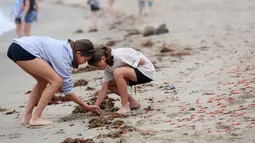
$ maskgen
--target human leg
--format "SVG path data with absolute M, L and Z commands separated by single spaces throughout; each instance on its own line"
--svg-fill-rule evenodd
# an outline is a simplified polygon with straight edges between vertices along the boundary
M 136 109 L 140 108 L 141 104 L 136 100 L 129 94 L 128 95 L 128 100 L 130 109 Z M 120 94 L 117 86 L 115 82 L 116 81 L 111 81 L 113 82 L 109 83 L 108 89 L 112 92 L 119 96 L 120 96 Z
M 22 118 L 21 124 L 24 125 L 29 124 L 29 122 L 32 116 L 33 111 L 35 106 L 38 102 L 42 94 L 42 93 L 46 87 L 48 83 L 47 81 L 33 74 L 26 69 L 21 65 L 18 64 L 22 69 L 33 77 L 34 77 L 34 78 L 37 82 L 35 86 L 33 88 L 30 94 L 28 104 L 27 104 L 23 119 Z
M 31 27 L 33 22 L 35 21 L 36 17 L 36 12 L 34 11 L 30 11 L 32 12 L 29 12 L 25 18 L 24 31 L 25 36 L 31 36 Z
M 21 20 L 20 18 L 16 18 L 15 21 L 16 25 L 16 29 L 17 37 L 19 38 L 23 36 L 22 31 L 23 33 L 22 29 L 22 25 Z
M 114 78 L 119 91 L 119 94 L 121 98 L 121 102 L 122 106 L 118 112 L 118 113 L 123 114 L 128 113 L 130 110 L 128 102 L 128 92 L 126 80 L 128 80 L 137 81 L 135 72 L 133 68 L 129 67 L 122 67 L 115 69 L 114 74 Z
M 42 89 L 42 87 L 47 85 L 48 82 L 49 84 L 49 86 L 43 90 L 36 109 L 29 123 L 31 125 L 41 125 L 52 124 L 52 122 L 45 120 L 44 121 L 41 117 L 41 115 L 44 109 L 47 105 L 53 96 L 58 90 L 61 87 L 62 81 L 61 77 L 43 60 L 41 59 L 33 59 L 35 60 L 23 61 L 17 61 L 17 64 L 27 70 L 28 72 L 29 73 L 38 77 L 46 81 L 47 82 L 43 82 L 39 80 L 40 82 L 41 83 L 34 88 L 38 89 L 40 88 L 40 89 L 33 92 L 34 95 L 39 94 Z M 36 97 L 32 99 L 31 98 L 31 103 L 30 108 L 32 108 L 32 104 L 33 105 L 37 104 L 35 102 L 38 97 L 38 95 L 33 97 Z M 28 111 L 29 113 L 29 108 Z

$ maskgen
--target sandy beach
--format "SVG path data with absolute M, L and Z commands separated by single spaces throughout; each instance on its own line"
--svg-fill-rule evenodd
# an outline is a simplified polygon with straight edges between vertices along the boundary
M 69 39 L 88 38 L 96 45 L 101 45 L 111 41 L 116 41 L 112 48 L 123 47 L 134 47 L 142 52 L 152 61 L 156 68 L 156 80 L 148 84 L 136 86 L 136 94 L 134 89 L 130 89 L 130 93 L 143 104 L 139 110 L 132 111 L 132 115 L 127 117 L 108 119 L 115 111 L 108 111 L 100 117 L 95 117 L 84 114 L 74 114 L 75 104 L 71 102 L 61 102 L 47 106 L 43 114 L 44 118 L 54 121 L 54 125 L 39 127 L 21 126 L 20 121 L 25 109 L 29 94 L 24 94 L 33 87 L 35 81 L 7 58 L 6 53 L 9 44 L 16 35 L 14 30 L 0 37 L 0 58 L 1 68 L 0 73 L 1 79 L 0 83 L 1 91 L 0 109 L 6 109 L 0 112 L 0 143 L 15 143 L 19 142 L 30 143 L 61 143 L 67 138 L 91 139 L 95 142 L 118 143 L 206 143 L 255 143 L 255 43 L 254 39 L 255 35 L 255 1 L 251 0 L 213 0 L 209 1 L 199 0 L 156 0 L 156 7 L 148 16 L 138 17 L 137 0 L 116 0 L 115 6 L 120 24 L 111 24 L 110 17 L 107 12 L 107 1 L 101 0 L 102 9 L 99 14 L 99 33 L 88 33 L 90 22 L 90 11 L 84 0 L 40 0 L 40 14 L 39 21 L 33 25 L 32 34 L 39 36 L 47 36 L 64 40 Z M 74 81 L 81 79 L 88 81 L 87 85 L 73 88 L 75 93 L 86 103 L 100 87 L 102 71 L 91 71 L 72 74 Z M 130 29 L 142 32 L 146 26 L 158 26 L 165 23 L 169 30 L 169 34 L 156 35 L 144 37 L 140 33 L 130 34 Z M 0 7 L 6 9 L 11 8 L 13 1 L 0 1 Z M 119 97 L 113 94 L 108 95 L 115 100 L 114 107 L 120 107 Z M 93 127 L 93 121 L 99 121 L 101 118 L 108 121 Z M 77 29 L 84 32 L 76 34 Z M 174 84 L 175 90 L 169 87 Z

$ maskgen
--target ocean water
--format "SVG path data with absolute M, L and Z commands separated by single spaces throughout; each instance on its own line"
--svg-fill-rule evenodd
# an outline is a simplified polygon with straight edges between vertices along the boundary
M 15 29 L 15 24 L 10 15 L 9 17 L 5 15 L 0 11 L 0 36 L 7 32 L 11 31 L 11 30 Z

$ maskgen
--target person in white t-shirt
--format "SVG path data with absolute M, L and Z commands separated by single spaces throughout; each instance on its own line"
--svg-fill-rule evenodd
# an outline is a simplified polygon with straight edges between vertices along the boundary
M 95 105 L 99 107 L 106 95 L 109 90 L 114 93 L 121 97 L 121 107 L 117 113 L 122 114 L 129 113 L 131 109 L 137 109 L 142 105 L 132 97 L 128 92 L 127 85 L 131 86 L 134 85 L 146 83 L 150 82 L 154 80 L 154 76 L 155 70 L 153 65 L 141 52 L 137 51 L 132 48 L 122 48 L 112 49 L 108 47 L 103 47 L 101 48 L 96 48 L 95 53 L 92 57 L 88 62 L 89 65 L 97 67 L 100 70 L 104 70 L 103 83 L 97 99 Z

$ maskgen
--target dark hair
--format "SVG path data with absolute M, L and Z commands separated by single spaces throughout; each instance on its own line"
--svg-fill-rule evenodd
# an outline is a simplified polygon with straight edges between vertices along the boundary
M 86 39 L 82 39 L 74 41 L 69 39 L 68 38 L 68 43 L 70 43 L 70 45 L 73 51 L 73 59 L 72 64 L 73 68 L 78 68 L 79 65 L 77 64 L 76 59 L 77 59 L 76 54 L 77 51 L 80 51 L 82 56 L 93 56 L 94 52 L 95 54 L 94 46 L 90 40 Z
M 111 50 L 112 52 L 111 48 L 105 46 L 101 48 L 95 48 L 95 52 L 91 59 L 88 60 L 88 64 L 92 66 L 94 66 L 100 61 L 103 56 L 105 56 L 106 60 L 106 63 L 110 66 L 112 66 L 114 62 L 113 59 L 113 55 L 112 57 Z

